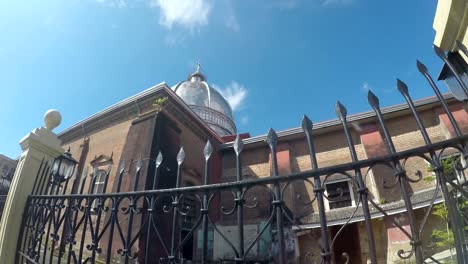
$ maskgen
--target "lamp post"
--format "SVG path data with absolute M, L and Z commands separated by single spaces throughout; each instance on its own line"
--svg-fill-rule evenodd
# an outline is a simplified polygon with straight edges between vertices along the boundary
M 462 58 L 458 52 L 450 52 L 446 55 L 445 51 L 438 47 L 434 45 L 434 50 L 437 56 L 444 61 L 445 64 L 439 77 L 439 80 L 443 79 L 446 83 L 451 92 L 458 101 L 468 102 L 468 83 L 466 83 L 467 74 L 468 70 L 467 65 L 463 58 Z
M 66 181 L 73 175 L 76 165 L 78 162 L 74 159 L 73 159 L 69 148 L 68 151 L 61 155 L 55 159 L 53 164 L 52 169 L 53 180 L 55 184 L 58 184 Z
M 60 188 L 61 183 L 66 182 L 63 190 L 63 194 L 65 194 L 68 185 L 68 181 L 72 176 L 74 172 L 75 168 L 78 163 L 72 156 L 70 152 L 70 147 L 66 152 L 61 155 L 54 160 L 52 168 L 52 184 L 57 186 L 56 189 L 56 193 L 57 195 Z M 64 238 L 70 236 L 70 232 L 69 225 L 65 223 L 63 230 L 62 238 L 59 245 L 59 254 L 61 258 L 65 250 L 65 242 Z M 64 221 L 70 221 L 70 217 L 66 211 Z M 68 203 L 74 204 L 74 201 Z M 60 210 L 59 213 L 60 216 Z

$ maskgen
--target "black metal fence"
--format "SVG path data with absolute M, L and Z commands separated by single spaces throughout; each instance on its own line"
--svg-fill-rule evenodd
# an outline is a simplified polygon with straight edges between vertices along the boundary
M 345 106 L 338 102 L 336 106 L 336 113 L 342 125 L 352 162 L 323 168 L 318 167 L 312 131 L 313 123 L 305 116 L 302 122 L 303 132 L 306 138 L 312 170 L 279 176 L 277 157 L 277 136 L 274 130 L 269 131 L 266 142 L 271 152 L 272 176 L 263 178 L 243 179 L 242 172 L 243 141 L 238 137 L 232 146 L 235 153 L 237 174 L 235 182 L 209 183 L 210 175 L 209 165 L 214 150 L 208 141 L 204 150 L 205 169 L 203 186 L 181 187 L 181 172 L 184 165 L 185 153 L 182 147 L 177 157 L 177 169 L 174 173 L 175 189 L 156 189 L 164 158 L 160 153 L 155 160 L 148 159 L 135 161 L 131 164 L 121 164 L 116 173 L 117 188 L 107 194 L 111 167 L 106 171 L 102 187 L 105 193 L 94 194 L 98 172 L 94 172 L 90 183 L 86 184 L 90 177 L 85 177 L 81 180 L 78 194 L 67 194 L 68 187 L 74 179 L 63 182 L 54 182 L 48 162 L 44 162 L 39 170 L 33 193 L 29 198 L 24 212 L 22 233 L 18 242 L 17 263 L 239 263 L 262 262 L 249 259 L 249 254 L 258 247 L 268 232 L 273 232 L 275 237 L 268 250 L 269 258 L 262 261 L 269 263 L 293 263 L 286 249 L 286 234 L 290 229 L 301 230 L 302 222 L 285 203 L 285 192 L 297 181 L 313 186 L 314 197 L 307 204 L 317 203 L 320 228 L 320 243 L 315 245 L 320 253 L 305 253 L 307 263 L 350 263 L 349 252 L 345 252 L 340 259 L 333 255 L 334 244 L 341 239 L 350 239 L 340 236 L 341 231 L 358 216 L 363 218 L 371 263 L 377 263 L 375 235 L 372 226 L 372 213 L 388 216 L 387 212 L 380 204 L 369 197 L 370 193 L 364 177 L 376 166 L 385 166 L 392 170 L 394 175 L 394 187 L 399 188 L 410 230 L 406 229 L 397 221 L 392 222 L 410 241 L 410 249 L 396 252 L 402 260 L 410 259 L 418 263 L 440 263 L 427 252 L 428 245 L 423 242 L 421 236 L 436 200 L 441 194 L 448 210 L 450 229 L 454 237 L 455 258 L 458 263 L 468 263 L 468 256 L 465 228 L 468 222 L 463 203 L 468 196 L 465 178 L 452 179 L 445 174 L 442 158 L 448 150 L 458 153 L 454 169 L 462 173 L 466 169 L 463 165 L 468 155 L 467 141 L 468 135 L 463 134 L 440 92 L 423 64 L 418 61 L 418 68 L 431 85 L 457 136 L 441 142 L 433 143 L 419 115 L 404 83 L 398 80 L 397 87 L 407 102 L 425 142 L 424 146 L 397 152 L 392 137 L 382 116 L 378 98 L 370 91 L 367 99 L 376 116 L 389 155 L 359 161 L 350 130 Z M 357 193 L 355 210 L 334 234 L 330 235 L 325 207 L 326 200 L 339 199 L 343 194 L 342 189 L 336 197 L 326 196 L 325 185 L 331 175 L 339 174 L 349 179 Z M 406 160 L 416 156 L 427 161 L 435 176 L 435 188 L 428 208 L 421 221 L 416 221 L 411 194 L 407 190 L 408 183 L 421 181 L 422 177 L 414 178 L 409 176 L 405 168 Z M 268 195 L 269 211 L 264 223 L 254 235 L 245 232 L 246 211 L 257 210 L 260 201 L 255 199 L 260 189 Z M 150 162 L 154 168 L 154 176 L 151 190 L 138 190 L 142 164 Z M 213 259 L 213 232 L 218 236 L 232 253 L 230 259 Z M 219 215 L 231 215 L 236 227 L 229 236 L 220 229 Z M 122 181 L 126 176 L 134 179 L 134 192 L 121 192 Z M 231 201 L 232 206 L 228 209 L 220 205 L 220 198 Z M 468 93 L 466 84 L 459 82 L 463 89 Z M 302 202 L 302 197 L 297 196 L 297 202 Z M 250 240 L 246 240 L 246 235 L 252 236 Z

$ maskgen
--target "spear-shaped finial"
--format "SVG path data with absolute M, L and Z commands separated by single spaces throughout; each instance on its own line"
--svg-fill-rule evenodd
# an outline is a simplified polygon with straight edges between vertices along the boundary
M 142 157 L 139 157 L 141 158 L 137 161 L 136 170 L 136 171 L 140 171 L 142 167 Z
M 209 140 L 208 140 L 205 146 L 204 150 L 204 154 L 205 160 L 209 160 L 210 157 L 213 151 L 213 148 Z
M 423 63 L 418 60 L 417 61 L 417 67 L 419 71 L 423 74 L 427 74 L 428 73 L 428 69 L 427 68 Z
M 185 158 L 185 152 L 183 147 L 181 147 L 178 153 L 177 158 L 178 165 L 181 165 L 183 162 Z
M 269 146 L 272 147 L 276 145 L 277 143 L 278 136 L 277 135 L 275 131 L 271 128 L 270 129 L 267 136 L 266 140 Z
M 239 136 L 241 135 L 237 135 L 237 136 L 233 144 L 234 152 L 235 150 L 236 155 L 238 155 L 242 152 L 243 148 L 243 141 L 241 137 Z
M 397 79 L 397 87 L 400 93 L 404 94 L 402 95 L 407 95 L 408 93 L 408 87 L 404 82 L 399 79 Z
M 123 173 L 125 169 L 126 166 L 125 161 L 124 159 L 121 163 L 119 170 L 119 173 Z
M 379 100 L 377 96 L 370 90 L 368 92 L 368 101 L 370 105 L 374 108 L 378 108 L 379 106 Z
M 160 150 L 156 158 L 155 165 L 156 163 L 156 168 L 160 168 L 159 167 L 162 163 L 163 159 L 163 155 L 162 154 Z
M 305 115 L 304 114 L 301 124 L 301 126 L 304 132 L 311 131 L 313 127 L 313 122 Z
M 342 120 L 346 117 L 347 113 L 347 110 L 343 104 L 340 103 L 342 102 L 337 101 L 335 109 L 336 114 L 339 119 Z
M 434 50 L 437 56 L 441 58 L 442 59 L 446 58 L 446 55 L 444 51 L 439 47 L 435 45 L 433 45 Z

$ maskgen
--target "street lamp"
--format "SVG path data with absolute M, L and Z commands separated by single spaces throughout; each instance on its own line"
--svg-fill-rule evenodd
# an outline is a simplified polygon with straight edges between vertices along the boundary
M 446 55 L 444 51 L 438 47 L 434 46 L 435 51 L 438 56 L 444 61 L 444 65 L 442 70 L 437 80 L 443 80 L 455 98 L 460 101 L 468 101 L 468 67 L 467 63 L 460 54 L 458 51 L 450 52 Z
M 67 181 L 73 174 L 75 167 L 78 162 L 74 159 L 73 159 L 69 148 L 68 151 L 61 155 L 55 159 L 52 168 L 52 173 L 54 182 L 59 183 Z

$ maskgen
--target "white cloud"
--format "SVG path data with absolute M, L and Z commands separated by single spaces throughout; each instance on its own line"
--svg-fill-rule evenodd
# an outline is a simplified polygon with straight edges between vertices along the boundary
M 366 92 L 368 92 L 371 88 L 368 82 L 367 81 L 363 82 L 363 83 L 361 87 L 361 91 Z
M 95 0 L 99 3 L 109 5 L 110 7 L 119 8 L 124 8 L 128 6 L 127 1 L 128 0 Z
M 240 123 L 243 125 L 247 125 L 249 120 L 248 116 L 245 115 L 240 118 Z
M 395 90 L 396 89 L 388 88 L 384 88 L 372 86 L 366 81 L 364 81 L 361 87 L 361 91 L 365 93 L 366 93 L 371 90 L 374 92 L 379 92 L 387 94 L 393 93 Z
M 170 29 L 171 29 L 174 24 L 182 26 L 193 30 L 202 26 L 207 25 L 209 16 L 211 12 L 212 6 L 211 2 L 208 0 L 150 0 L 150 7 L 160 8 L 161 11 L 160 24 Z
M 227 28 L 235 32 L 239 32 L 240 30 L 240 24 L 235 13 L 234 4 L 233 5 L 233 0 L 225 0 L 223 1 L 219 1 L 220 7 L 216 10 L 220 10 L 220 16 L 224 18 L 224 23 Z
M 231 83 L 224 88 L 219 87 L 215 85 L 214 86 L 226 99 L 230 105 L 233 111 L 237 111 L 241 109 L 244 106 L 246 97 L 248 93 L 246 88 L 242 85 L 234 81 L 231 82 Z
M 171 47 L 181 45 L 185 42 L 186 38 L 186 35 L 184 34 L 177 34 L 172 32 L 170 33 L 164 37 L 164 40 L 165 44 Z M 195 63 L 190 64 L 193 66 Z
M 235 32 L 239 32 L 240 30 L 240 26 L 236 16 L 232 13 L 225 17 L 225 23 L 226 27 L 234 31 Z

